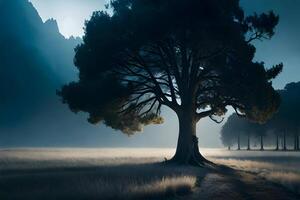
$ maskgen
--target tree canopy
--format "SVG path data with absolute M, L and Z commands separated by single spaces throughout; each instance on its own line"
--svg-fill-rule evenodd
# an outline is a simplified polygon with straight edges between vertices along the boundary
M 113 128 L 120 129 L 126 133 L 140 131 L 142 126 L 151 123 L 159 123 L 163 121 L 159 116 L 162 105 L 166 105 L 176 111 L 193 95 L 193 99 L 197 113 L 197 118 L 219 116 L 223 115 L 226 111 L 226 106 L 230 105 L 240 114 L 255 120 L 263 121 L 271 116 L 278 106 L 278 95 L 273 89 L 270 81 L 283 69 L 281 64 L 268 69 L 264 68 L 264 63 L 252 62 L 256 48 L 250 43 L 254 40 L 270 39 L 273 35 L 275 26 L 278 22 L 278 17 L 272 12 L 260 15 L 256 14 L 246 17 L 237 0 L 232 1 L 206 0 L 197 1 L 193 0 L 181 1 L 171 0 L 165 1 L 142 0 L 115 0 L 110 3 L 113 10 L 112 16 L 103 11 L 95 12 L 90 20 L 86 23 L 84 43 L 76 48 L 75 64 L 80 72 L 80 81 L 64 87 L 61 92 L 65 102 L 75 111 L 84 111 L 90 114 L 89 122 L 95 123 L 102 121 Z
M 200 158 L 196 136 L 196 124 L 201 118 L 209 117 L 216 122 L 220 122 L 220 118 L 227 112 L 226 106 L 232 106 L 237 114 L 255 121 L 263 122 L 272 116 L 279 106 L 280 99 L 271 82 L 282 70 L 282 63 L 267 69 L 262 62 L 253 61 L 256 49 L 252 42 L 258 40 L 270 39 L 274 34 L 275 27 L 280 18 L 271 11 L 267 13 L 246 16 L 239 5 L 239 0 L 112 0 L 110 6 L 113 11 L 111 15 L 104 11 L 94 12 L 90 20 L 86 22 L 83 43 L 76 48 L 75 64 L 79 71 L 79 80 L 63 87 L 59 94 L 63 97 L 63 101 L 75 112 L 82 111 L 89 113 L 89 122 L 94 123 L 103 122 L 109 126 L 129 134 L 142 130 L 144 125 L 162 123 L 161 110 L 162 106 L 166 106 L 174 110 L 179 119 L 179 136 L 176 156 L 185 162 L 192 158 Z

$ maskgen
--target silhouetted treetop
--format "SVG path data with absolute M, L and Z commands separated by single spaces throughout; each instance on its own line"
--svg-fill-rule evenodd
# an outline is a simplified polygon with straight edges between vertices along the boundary
M 285 131 L 293 132 L 296 131 L 294 130 L 299 131 L 300 125 L 300 117 L 299 119 L 300 107 L 299 101 L 300 97 L 300 82 L 293 82 L 288 84 L 287 84 L 284 89 L 279 91 L 282 101 L 281 105 L 278 111 L 279 112 L 274 115 L 274 117 L 270 122 L 270 126 L 280 132 Z
M 271 80 L 276 77 L 282 69 L 282 64 L 277 65 L 270 69 L 266 69 L 263 62 L 254 62 L 255 48 L 251 41 L 269 39 L 273 36 L 275 27 L 280 19 L 272 11 L 262 15 L 245 16 L 237 0 L 113 0 L 110 4 L 113 11 L 111 15 L 103 11 L 95 12 L 90 20 L 86 22 L 84 42 L 76 48 L 75 64 L 79 70 L 80 81 L 64 87 L 60 93 L 65 103 L 68 103 L 72 110 L 88 112 L 90 116 L 89 120 L 94 123 L 102 121 L 106 124 L 116 129 L 120 129 L 127 134 L 142 130 L 143 125 L 164 122 L 160 116 L 161 106 L 166 106 L 175 111 L 179 118 L 180 130 L 189 133 L 187 146 L 191 146 L 192 137 L 195 133 L 195 125 L 201 118 L 208 117 L 217 122 L 227 111 L 226 106 L 232 106 L 239 115 L 262 122 L 269 118 L 277 110 L 279 103 L 279 96 L 272 87 Z
M 70 105 L 72 109 L 88 111 L 91 115 L 89 120 L 93 122 L 104 120 L 103 113 L 88 106 L 93 100 L 95 105 L 100 104 L 105 107 L 112 102 L 117 105 L 119 112 L 114 112 L 118 117 L 134 112 L 141 120 L 149 115 L 159 114 L 161 105 L 167 105 L 176 111 L 180 110 L 180 105 L 193 96 L 194 105 L 197 110 L 210 108 L 208 111 L 197 113 L 198 119 L 206 116 L 223 115 L 226 111 L 227 104 L 233 106 L 239 114 L 261 121 L 269 117 L 278 106 L 278 95 L 274 91 L 269 80 L 276 77 L 282 68 L 281 64 L 267 70 L 262 63 L 252 62 L 255 52 L 255 47 L 249 42 L 258 39 L 270 39 L 274 33 L 274 28 L 278 22 L 278 17 L 272 12 L 245 17 L 243 11 L 239 6 L 239 1 L 215 0 L 161 1 L 145 0 L 141 1 L 133 0 L 123 1 L 117 0 L 110 3 L 114 13 L 110 15 L 104 11 L 95 12 L 89 21 L 87 21 L 85 30 L 84 43 L 76 48 L 75 63 L 80 72 L 80 82 L 71 84 L 72 91 L 78 94 L 86 89 L 95 95 L 92 99 L 80 94 L 77 98 L 64 98 Z M 105 93 L 100 87 L 108 87 L 110 91 L 121 87 L 122 92 Z M 88 88 L 76 92 L 76 88 L 81 88 L 88 84 Z M 62 95 L 71 89 L 67 86 L 63 89 Z M 81 104 L 76 104 L 81 97 Z

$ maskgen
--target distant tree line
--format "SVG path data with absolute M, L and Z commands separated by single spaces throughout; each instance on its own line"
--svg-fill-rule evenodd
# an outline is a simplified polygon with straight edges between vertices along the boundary
M 300 119 L 299 115 L 300 111 L 300 82 L 287 84 L 283 90 L 278 90 L 281 97 L 281 104 L 279 109 L 272 119 L 263 124 L 256 123 L 240 117 L 235 113 L 230 116 L 221 131 L 221 137 L 222 143 L 230 149 L 234 146 L 239 150 L 243 148 L 250 151 L 252 148 L 264 150 L 265 146 L 272 147 L 276 150 L 287 150 L 291 149 L 296 150 L 300 150 L 299 140 L 300 126 Z

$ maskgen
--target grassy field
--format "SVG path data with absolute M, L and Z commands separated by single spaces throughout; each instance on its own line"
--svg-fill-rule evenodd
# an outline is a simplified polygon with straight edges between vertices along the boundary
M 203 149 L 202 153 L 209 159 L 219 164 L 224 164 L 237 170 L 230 171 L 217 168 L 200 168 L 165 165 L 161 163 L 165 158 L 169 158 L 174 154 L 174 149 L 5 149 L 1 149 L 0 154 L 0 199 L 100 199 L 200 199 L 227 199 L 244 199 L 245 192 L 256 197 L 263 196 L 268 190 L 275 191 L 276 197 L 284 196 L 288 199 L 297 199 L 300 192 L 300 157 L 298 152 L 245 152 L 229 151 L 218 149 Z M 245 188 L 240 188 L 242 183 Z
M 219 151 L 214 152 L 216 153 L 210 152 L 211 159 L 220 164 L 226 165 L 235 169 L 251 172 L 257 175 L 275 183 L 281 184 L 281 185 L 298 194 L 300 194 L 300 152 L 286 151 L 288 152 L 262 151 L 225 151 L 221 152 Z

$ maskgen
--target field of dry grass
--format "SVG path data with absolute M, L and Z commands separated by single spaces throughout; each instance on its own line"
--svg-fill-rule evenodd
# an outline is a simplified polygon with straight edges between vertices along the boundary
M 196 184 L 197 176 L 201 176 L 202 171 L 192 168 L 167 166 L 160 163 L 163 159 L 161 150 L 153 149 L 137 149 L 133 150 L 125 149 L 21 149 L 17 150 L 0 150 L 0 199 L 163 199 L 185 195 L 191 193 Z
M 279 184 L 287 188 L 291 191 L 295 193 L 300 194 L 300 152 L 295 152 L 291 151 L 285 152 L 263 151 L 224 151 L 221 156 L 220 154 L 211 155 L 211 159 L 220 164 L 223 164 L 235 169 L 253 173 L 272 182 Z
M 250 187 L 259 187 L 262 191 L 273 190 L 272 186 L 265 188 L 263 180 L 258 178 L 263 178 L 285 186 L 289 191 L 275 189 L 279 192 L 291 192 L 293 198 L 299 194 L 300 172 L 300 158 L 297 153 L 251 152 L 243 152 L 208 149 L 201 150 L 205 156 L 217 163 L 226 165 L 238 170 L 254 173 L 254 175 L 233 172 L 224 172 L 219 169 L 212 169 L 165 165 L 160 162 L 166 158 L 170 158 L 174 154 L 174 149 L 8 149 L 0 151 L 0 199 L 89 199 L 199 199 L 224 198 L 223 194 L 230 199 L 243 199 L 242 194 L 249 191 L 251 193 Z M 242 183 L 249 186 L 242 193 L 240 187 Z

